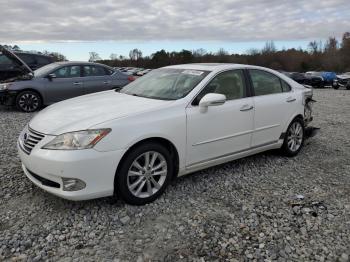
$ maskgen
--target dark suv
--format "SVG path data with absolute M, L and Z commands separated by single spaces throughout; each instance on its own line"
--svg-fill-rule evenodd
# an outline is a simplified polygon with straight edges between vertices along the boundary
M 310 76 L 303 73 L 293 72 L 281 72 L 292 79 L 297 82 L 303 85 L 311 86 L 315 88 L 323 88 L 324 86 L 324 82 L 322 77 L 316 76 Z
M 17 63 L 10 59 L 4 53 L 3 55 L 1 48 L 0 50 L 0 81 L 18 76 L 22 71 L 22 68 Z M 54 59 L 52 57 L 44 55 L 22 52 L 13 52 L 13 53 L 26 63 L 33 71 L 37 69 L 46 65 L 54 62 Z

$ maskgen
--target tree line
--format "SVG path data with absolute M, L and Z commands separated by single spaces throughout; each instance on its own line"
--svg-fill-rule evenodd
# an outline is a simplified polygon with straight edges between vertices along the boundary
M 328 71 L 341 72 L 350 71 L 350 32 L 346 32 L 340 41 L 331 36 L 325 43 L 314 41 L 310 42 L 307 49 L 297 48 L 277 50 L 273 41 L 266 43 L 262 49 L 249 49 L 246 54 L 231 54 L 222 48 L 216 52 L 208 52 L 204 49 L 190 50 L 184 50 L 177 52 L 168 52 L 163 49 L 154 53 L 149 56 L 143 56 L 141 50 L 137 49 L 132 49 L 129 53 L 129 57 L 118 55 L 114 53 L 110 55 L 110 59 L 101 59 L 99 55 L 95 52 L 90 52 L 90 61 L 94 61 L 115 67 L 132 67 L 157 68 L 169 65 L 192 63 L 234 63 L 255 65 L 267 67 L 277 70 L 303 72 L 312 70 L 319 71 Z

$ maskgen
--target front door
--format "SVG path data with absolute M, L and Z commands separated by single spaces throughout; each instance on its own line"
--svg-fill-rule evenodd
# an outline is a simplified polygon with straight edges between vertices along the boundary
M 253 98 L 247 96 L 247 90 L 242 69 L 222 72 L 215 76 L 186 110 L 187 118 L 187 167 L 197 164 L 249 149 L 253 130 L 254 107 Z M 226 102 L 222 105 L 209 107 L 205 113 L 200 112 L 198 104 L 201 98 L 208 93 L 217 93 L 226 95 Z
M 65 66 L 58 69 L 52 73 L 55 77 L 51 79 L 47 79 L 45 91 L 45 97 L 49 104 L 67 99 L 78 96 L 83 95 L 84 91 L 83 80 L 80 73 L 81 73 L 80 66 L 78 65 L 73 65 L 71 66 Z

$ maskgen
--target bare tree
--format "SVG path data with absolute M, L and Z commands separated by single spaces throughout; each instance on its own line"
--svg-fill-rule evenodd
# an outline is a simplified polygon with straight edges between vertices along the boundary
M 330 37 L 327 41 L 324 48 L 325 52 L 333 52 L 337 51 L 338 47 L 339 49 L 339 44 L 336 38 L 334 37 Z
M 194 57 L 202 57 L 206 55 L 207 53 L 208 52 L 204 49 L 202 48 L 198 48 L 200 49 L 197 49 L 192 52 Z
M 118 55 L 114 53 L 113 52 L 110 56 L 110 59 L 113 60 L 118 60 Z
M 133 60 L 137 61 L 138 60 L 142 57 L 142 51 L 136 48 L 131 50 L 130 49 L 129 56 L 131 60 Z
M 264 48 L 262 49 L 262 53 L 275 53 L 277 50 L 273 41 L 268 41 L 267 43 L 266 41 Z
M 308 44 L 308 48 L 312 54 L 316 54 L 320 52 L 321 51 L 321 47 L 317 41 L 312 41 Z
M 101 58 L 98 53 L 94 52 L 89 52 L 89 62 L 94 62 L 98 60 L 101 60 Z

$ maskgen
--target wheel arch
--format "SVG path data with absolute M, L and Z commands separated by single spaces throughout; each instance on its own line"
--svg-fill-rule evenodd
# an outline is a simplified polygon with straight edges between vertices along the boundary
M 118 164 L 115 175 L 114 182 L 115 183 L 116 182 L 116 178 L 118 174 L 121 167 L 121 164 L 132 150 L 137 147 L 143 144 L 148 143 L 156 143 L 161 145 L 165 147 L 169 152 L 174 162 L 174 170 L 172 179 L 176 178 L 178 174 L 179 170 L 179 154 L 177 149 L 175 145 L 169 140 L 165 138 L 161 137 L 148 137 L 150 138 L 145 138 L 135 143 L 131 146 L 128 149 L 124 154 Z
M 44 104 L 44 100 L 43 96 L 41 92 L 33 88 L 27 87 L 28 88 L 24 88 L 22 89 L 17 91 L 16 97 L 21 93 L 25 91 L 29 91 L 37 93 L 40 97 L 42 102 L 42 104 Z
M 278 139 L 284 139 L 285 136 L 288 128 L 291 123 L 296 119 L 297 119 L 297 118 L 302 120 L 303 122 L 304 120 L 304 118 L 302 114 L 300 113 L 296 113 L 298 114 L 294 114 L 286 123 L 283 129 L 283 133 L 282 131 L 280 138 Z

